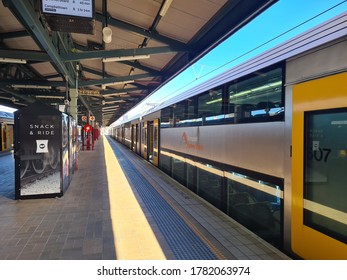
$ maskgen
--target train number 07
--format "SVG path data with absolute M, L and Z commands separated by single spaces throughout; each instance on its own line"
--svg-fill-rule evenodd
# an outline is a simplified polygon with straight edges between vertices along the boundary
M 309 160 L 313 160 L 313 159 L 320 162 L 320 161 L 327 162 L 329 156 L 331 152 L 331 149 L 325 148 L 319 148 L 312 151 L 311 149 L 309 153 L 308 151 L 308 156 L 307 154 Z

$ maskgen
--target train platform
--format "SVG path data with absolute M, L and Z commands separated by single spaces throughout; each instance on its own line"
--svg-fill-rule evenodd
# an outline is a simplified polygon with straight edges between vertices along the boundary
M 70 186 L 61 198 L 14 200 L 14 171 L 13 154 L 0 156 L 0 259 L 15 260 L 88 260 L 185 260 L 262 260 L 285 260 L 290 258 L 261 239 L 225 214 L 179 184 L 155 167 L 109 137 L 103 136 L 96 142 L 94 151 L 80 151 L 78 169 L 74 174 Z

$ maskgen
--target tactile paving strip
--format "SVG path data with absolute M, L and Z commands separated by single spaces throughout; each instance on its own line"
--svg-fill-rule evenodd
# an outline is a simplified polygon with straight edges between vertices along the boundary
M 183 260 L 207 260 L 218 259 L 203 242 L 190 228 L 173 208 L 169 204 L 150 184 L 136 169 L 119 149 L 116 148 L 116 144 L 112 139 L 108 138 L 110 144 L 124 172 L 132 186 L 138 193 L 166 240 L 176 259 Z

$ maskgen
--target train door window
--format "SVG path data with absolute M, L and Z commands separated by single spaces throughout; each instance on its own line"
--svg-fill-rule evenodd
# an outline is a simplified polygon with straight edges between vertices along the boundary
M 149 122 L 148 121 L 147 128 L 147 152 L 148 160 L 153 163 L 154 149 L 153 125 L 153 121 Z
M 282 208 L 283 192 L 280 186 L 263 181 L 255 179 L 245 175 L 233 172 L 226 173 L 227 181 L 227 214 L 254 232 L 268 242 L 279 248 L 282 246 L 282 237 L 281 232 L 282 224 Z
M 131 125 L 131 148 L 135 153 L 136 151 L 136 134 L 135 125 Z
M 123 125 L 122 130 L 122 143 L 125 144 L 126 143 L 125 140 L 125 128 Z
M 140 124 L 136 124 L 136 144 L 137 142 L 136 147 L 136 151 L 138 154 L 141 148 L 140 130 Z
M 306 112 L 304 119 L 304 135 L 305 139 L 304 146 L 304 224 L 343 242 L 347 244 L 347 205 L 346 201 L 347 193 L 346 183 L 347 179 L 347 117 L 347 109 L 334 109 L 330 110 Z
M 207 164 L 202 168 L 198 168 L 197 173 L 197 194 L 215 206 L 219 209 L 221 209 L 222 203 L 222 176 L 216 174 L 219 170 L 212 166 Z
M 132 128 L 130 124 L 127 124 L 125 127 L 124 134 L 125 132 L 125 145 L 130 149 L 132 149 Z
M 141 150 L 142 155 L 147 161 L 147 122 L 143 122 L 142 124 L 141 141 L 141 147 L 142 145 Z
M 283 120 L 284 114 L 284 104 L 283 100 L 284 96 L 283 91 L 283 71 L 282 67 L 270 70 L 260 71 L 243 80 L 234 82 L 228 86 L 229 104 L 228 114 L 226 116 L 228 122 L 240 123 L 241 122 L 251 122 L 266 121 Z
M 222 114 L 223 92 L 221 88 L 220 89 L 216 89 L 210 90 L 202 95 L 198 96 L 198 118 L 201 118 L 202 122 L 203 125 L 210 124 L 214 124 L 223 122 L 224 118 L 224 115 Z
M 155 119 L 153 122 L 153 164 L 156 166 L 158 166 L 159 156 L 159 119 Z

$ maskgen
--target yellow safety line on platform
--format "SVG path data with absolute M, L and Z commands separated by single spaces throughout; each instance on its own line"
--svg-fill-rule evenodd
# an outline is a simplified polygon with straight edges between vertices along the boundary
M 138 202 L 118 162 L 108 141 L 104 138 L 104 146 L 108 184 L 110 208 L 115 247 L 117 259 L 128 260 L 162 260 L 166 258 Z

